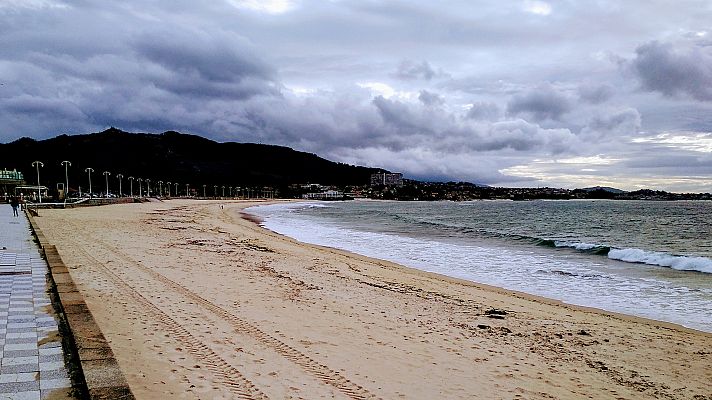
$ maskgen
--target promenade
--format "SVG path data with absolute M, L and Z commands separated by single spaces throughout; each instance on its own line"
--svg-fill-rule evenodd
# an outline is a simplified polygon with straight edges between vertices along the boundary
M 6 204 L 0 204 L 0 349 L 0 399 L 71 399 L 71 383 L 65 364 L 57 320 L 50 302 L 46 277 L 48 270 L 46 262 L 42 259 L 37 245 L 33 242 L 27 219 L 22 212 L 19 217 L 13 217 L 11 207 Z

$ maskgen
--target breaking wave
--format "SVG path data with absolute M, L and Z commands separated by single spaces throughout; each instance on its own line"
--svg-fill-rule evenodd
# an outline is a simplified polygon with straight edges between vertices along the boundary
M 703 257 L 681 256 L 658 252 L 647 251 L 633 248 L 627 249 L 611 249 L 608 254 L 609 258 L 622 261 L 634 263 L 640 263 L 672 268 L 677 270 L 696 271 L 706 273 L 712 273 L 712 259 Z
M 693 271 L 712 274 L 712 259 L 698 256 L 687 256 L 633 248 L 620 248 L 609 245 L 579 241 L 559 240 L 499 231 L 495 230 L 470 227 L 453 222 L 447 222 L 421 219 L 417 216 L 407 215 L 399 215 L 388 210 L 370 210 L 361 212 L 363 219 L 372 220 L 386 220 L 394 224 L 400 224 L 406 228 L 418 226 L 430 235 L 446 232 L 450 235 L 462 237 L 479 237 L 513 241 L 522 244 L 557 249 L 567 249 L 595 256 L 605 256 L 611 259 L 630 263 L 641 264 L 670 268 L 682 271 Z M 291 203 L 268 206 L 274 209 L 280 208 L 288 212 L 306 208 L 327 208 L 333 206 L 329 204 L 309 202 L 311 203 Z
M 548 240 L 552 244 L 548 247 L 569 248 L 591 254 L 604 255 L 611 259 L 626 262 L 673 268 L 674 269 L 684 271 L 695 271 L 705 273 L 712 273 L 712 259 L 704 257 L 700 257 L 677 255 L 661 252 L 650 251 L 634 248 L 630 248 L 620 249 L 602 245 L 587 243 L 583 243 L 559 241 L 554 241 Z

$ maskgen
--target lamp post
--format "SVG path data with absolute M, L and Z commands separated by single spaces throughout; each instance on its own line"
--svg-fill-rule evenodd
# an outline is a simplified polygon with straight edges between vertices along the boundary
M 116 176 L 119 181 L 119 197 L 122 197 L 122 182 L 123 174 L 117 174 Z
M 145 180 L 147 184 L 147 197 L 150 197 L 151 196 L 150 189 L 150 182 L 151 180 L 147 178 L 146 180 L 145 178 Z
M 167 182 L 166 184 L 167 184 L 168 193 L 168 197 L 171 197 L 171 190 L 170 192 L 171 186 L 171 182 Z
M 112 174 L 108 171 L 104 171 L 103 174 L 105 177 L 106 187 L 105 198 L 108 198 L 109 196 L 109 192 L 108 177 Z
M 233 189 L 231 186 L 227 188 L 229 188 L 229 197 L 232 197 L 232 189 Z
M 41 200 L 41 196 L 40 181 L 39 168 L 44 166 L 44 164 L 40 161 L 34 161 L 33 163 L 32 161 L 32 166 L 36 166 L 37 170 L 37 183 L 38 195 L 39 203 L 43 202 Z
M 142 178 L 138 178 L 137 180 L 139 183 L 139 197 L 143 197 L 142 192 L 142 184 L 143 180 Z
M 160 180 L 156 183 L 158 183 L 159 191 L 159 196 L 162 197 L 163 183 L 164 182 Z
M 68 184 L 68 166 L 72 166 L 70 161 L 62 161 L 61 164 L 65 166 L 65 187 L 64 202 L 66 205 L 66 201 L 68 196 L 68 189 L 69 191 Z
M 217 187 L 219 186 L 215 185 L 214 186 L 214 197 L 217 198 Z
M 189 195 L 189 184 L 186 183 L 186 197 L 190 196 Z
M 206 186 L 208 186 L 204 184 L 203 187 L 203 196 L 205 199 L 206 195 Z
M 175 191 L 176 197 L 179 197 L 178 191 L 178 187 L 179 183 L 175 182 L 177 183 L 173 183 L 175 184 Z
M 133 184 L 134 178 L 135 177 L 131 176 L 127 178 L 130 180 L 130 196 L 133 197 Z
M 88 173 L 89 189 L 90 198 L 94 197 L 93 196 L 91 178 L 91 173 L 95 171 L 94 170 L 93 168 L 85 168 L 85 172 L 87 172 Z
M 222 197 L 225 197 L 225 187 L 226 186 L 222 185 Z

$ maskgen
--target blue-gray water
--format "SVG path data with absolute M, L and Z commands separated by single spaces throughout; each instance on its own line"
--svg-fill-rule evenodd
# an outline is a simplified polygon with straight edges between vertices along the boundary
M 485 201 L 455 203 L 451 202 L 405 202 L 355 201 L 339 203 L 315 203 L 286 204 L 251 208 L 250 212 L 263 218 L 265 227 L 305 242 L 331 246 L 437 273 L 558 299 L 567 302 L 682 324 L 686 326 L 712 332 L 712 202 L 576 201 L 535 201 L 531 202 Z

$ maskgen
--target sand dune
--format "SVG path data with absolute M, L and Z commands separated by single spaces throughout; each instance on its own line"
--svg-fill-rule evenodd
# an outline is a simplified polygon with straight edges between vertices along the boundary
M 431 274 L 327 248 L 302 244 L 264 230 L 239 215 L 246 202 L 177 201 L 42 211 L 37 221 L 47 238 L 55 244 L 111 346 L 137 398 L 356 399 L 513 399 L 583 399 L 712 399 L 712 336 L 664 323 L 599 312 Z

